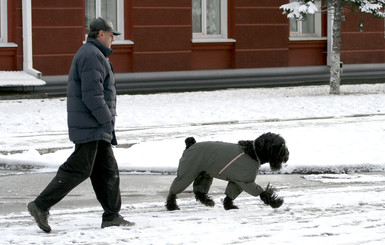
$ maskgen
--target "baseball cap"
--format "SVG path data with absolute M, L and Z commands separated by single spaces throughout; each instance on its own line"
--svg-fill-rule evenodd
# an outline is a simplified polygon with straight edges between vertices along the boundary
M 112 33 L 114 35 L 121 35 L 121 33 L 114 30 L 113 25 L 111 21 L 111 20 L 106 19 L 99 17 L 97 19 L 93 20 L 90 24 L 90 31 L 100 31 L 98 30 L 108 31 Z

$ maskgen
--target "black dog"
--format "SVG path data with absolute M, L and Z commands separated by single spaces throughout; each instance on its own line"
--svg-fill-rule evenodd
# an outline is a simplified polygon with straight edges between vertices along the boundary
M 253 141 L 239 141 L 238 144 L 219 142 L 205 142 L 197 143 L 193 137 L 185 138 L 186 148 L 180 160 L 177 175 L 172 184 L 167 198 L 166 207 L 169 210 L 178 210 L 179 208 L 176 202 L 176 195 L 182 192 L 193 182 L 193 191 L 197 200 L 207 206 L 215 206 L 214 202 L 207 194 L 214 178 L 227 180 L 228 184 L 225 192 L 226 196 L 223 203 L 226 210 L 239 208 L 233 204 L 233 201 L 243 190 L 254 196 L 259 196 L 264 203 L 274 208 L 280 207 L 283 203 L 283 199 L 277 196 L 274 189 L 270 185 L 264 190 L 254 182 L 256 178 L 260 165 L 269 162 L 270 167 L 273 171 L 280 170 L 283 162 L 287 162 L 289 157 L 289 152 L 284 139 L 279 135 L 271 133 L 267 133 L 262 135 Z

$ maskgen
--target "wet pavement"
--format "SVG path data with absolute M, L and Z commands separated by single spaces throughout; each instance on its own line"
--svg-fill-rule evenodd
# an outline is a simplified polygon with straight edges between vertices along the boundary
M 366 192 L 375 184 L 370 181 L 366 181 L 374 176 L 380 180 L 375 183 L 376 193 L 385 192 L 385 172 L 374 172 L 370 173 L 365 173 L 341 175 L 320 175 L 316 178 L 308 178 L 309 175 L 287 174 L 264 174 L 257 176 L 256 182 L 264 188 L 269 182 L 273 185 L 281 192 L 291 194 L 297 192 L 313 192 L 322 191 L 327 188 L 334 189 L 330 194 L 335 193 L 348 187 L 355 188 L 356 195 L 360 195 L 360 192 Z M 12 213 L 26 212 L 26 204 L 37 196 L 53 178 L 55 173 L 17 173 L 13 174 L 0 176 L 0 215 L 6 215 Z M 121 184 L 122 204 L 127 205 L 150 202 L 161 202 L 165 200 L 168 193 L 168 188 L 176 175 L 144 174 L 131 174 L 121 173 Z M 63 200 L 53 207 L 55 209 L 70 209 L 88 207 L 100 207 L 93 191 L 91 181 L 87 179 L 66 196 Z M 216 198 L 222 198 L 227 182 L 215 179 L 209 194 Z M 192 192 L 192 185 L 186 191 L 178 196 L 178 198 L 189 198 L 194 199 Z

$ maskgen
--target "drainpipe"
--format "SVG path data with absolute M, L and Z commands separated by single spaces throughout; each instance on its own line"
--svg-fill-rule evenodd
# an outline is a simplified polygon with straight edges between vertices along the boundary
M 34 69 L 33 66 L 32 42 L 32 7 L 31 0 L 22 0 L 22 17 L 23 39 L 23 71 L 39 79 L 41 79 L 42 75 L 43 74 L 39 71 Z
M 334 9 L 332 4 L 329 4 L 327 14 L 327 65 L 330 66 L 331 66 L 331 59 L 333 40 L 333 31 L 334 13 Z

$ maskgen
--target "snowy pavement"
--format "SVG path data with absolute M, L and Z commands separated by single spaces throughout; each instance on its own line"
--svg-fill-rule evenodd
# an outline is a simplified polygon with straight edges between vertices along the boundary
M 50 223 L 54 230 L 49 234 L 40 231 L 24 209 L 27 202 L 37 196 L 52 177 L 58 166 L 65 161 L 74 148 L 67 135 L 65 98 L 18 100 L 0 100 L 0 126 L 2 130 L 0 140 L 0 208 L 0 244 L 258 244 L 385 244 L 385 238 L 385 199 L 385 158 L 383 154 L 385 138 L 385 84 L 368 84 L 364 85 L 346 85 L 341 87 L 342 95 L 332 96 L 328 94 L 328 86 L 320 86 L 221 90 L 223 91 L 118 96 L 117 136 L 120 146 L 114 149 L 122 175 L 121 187 L 123 198 L 122 215 L 137 224 L 132 229 L 116 228 L 100 229 L 101 208 L 96 202 L 89 181 L 82 184 L 51 210 Z M 193 136 L 199 141 L 215 140 L 231 142 L 254 138 L 268 131 L 281 134 L 286 140 L 290 153 L 290 159 L 281 174 L 260 174 L 255 181 L 262 186 L 270 182 L 279 189 L 279 194 L 285 198 L 285 203 L 278 211 L 264 206 L 259 199 L 243 194 L 236 200 L 239 210 L 225 211 L 221 204 L 225 182 L 215 181 L 211 192 L 217 204 L 213 209 L 197 204 L 190 190 L 179 196 L 180 211 L 169 212 L 164 209 L 164 200 L 174 175 L 154 175 L 142 174 L 151 172 L 174 173 L 183 150 L 185 137 Z M 263 166 L 261 172 L 268 172 Z
M 118 95 L 118 115 L 116 125 L 118 141 L 120 145 L 115 151 L 121 171 L 150 171 L 175 172 L 180 157 L 184 148 L 184 139 L 189 136 L 194 136 L 198 142 L 211 140 L 233 142 L 254 139 L 263 133 L 270 132 L 281 134 L 286 140 L 290 151 L 290 159 L 287 167 L 282 171 L 286 173 L 330 172 L 341 173 L 350 171 L 376 171 L 385 169 L 385 160 L 383 156 L 383 148 L 385 140 L 385 84 L 366 84 L 362 85 L 341 85 L 342 96 L 333 96 L 328 94 L 329 86 L 317 86 L 273 88 L 238 89 L 205 92 L 171 93 L 140 95 Z M 73 150 L 73 144 L 68 140 L 66 120 L 66 97 L 53 99 L 0 100 L 0 126 L 2 130 L 0 140 L 0 167 L 17 169 L 42 168 L 41 170 L 53 171 L 66 160 Z M 150 148 L 152 154 L 147 154 Z
M 89 180 L 83 183 L 52 209 L 49 221 L 53 231 L 48 234 L 40 230 L 26 211 L 14 210 L 13 214 L 0 214 L 0 244 L 166 244 L 344 244 L 385 244 L 385 221 L 383 217 L 385 213 L 385 172 L 375 173 L 303 175 L 259 175 L 256 182 L 263 186 L 270 182 L 278 188 L 280 194 L 285 200 L 284 206 L 275 210 L 263 204 L 259 199 L 243 193 L 236 200 L 239 210 L 225 211 L 221 203 L 226 182 L 215 179 L 210 192 L 217 205 L 212 208 L 203 206 L 195 201 L 191 187 L 178 196 L 179 211 L 166 211 L 164 204 L 169 185 L 175 176 L 171 175 L 121 175 L 123 203 L 121 214 L 129 220 L 136 223 L 135 227 L 125 228 L 116 227 L 100 229 L 102 211 L 96 200 Z M 53 173 L 15 175 L 0 177 L 2 202 L 17 202 L 19 207 L 33 198 L 53 176 Z M 21 184 L 16 187 L 11 182 L 12 178 Z M 3 194 L 10 198 L 5 200 Z M 3 210 L 4 204 L 0 204 Z

